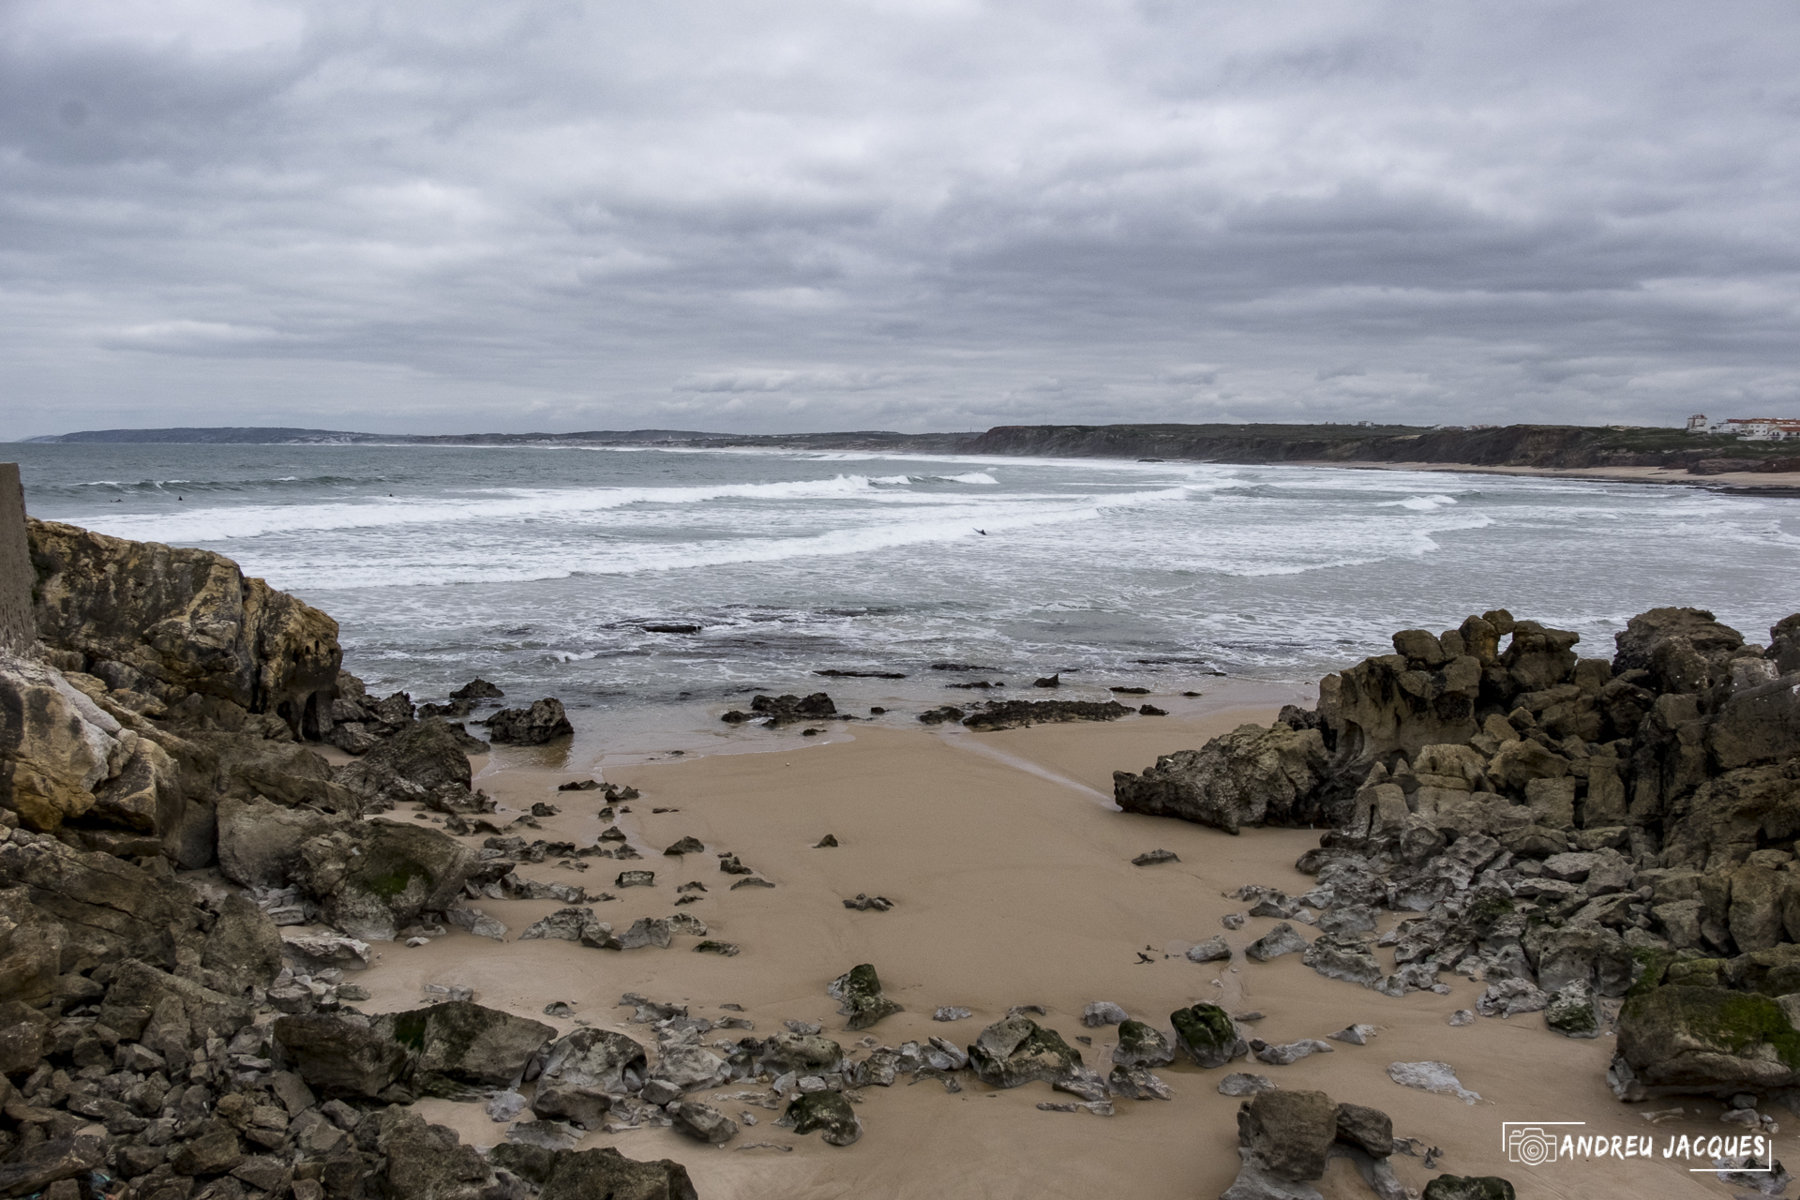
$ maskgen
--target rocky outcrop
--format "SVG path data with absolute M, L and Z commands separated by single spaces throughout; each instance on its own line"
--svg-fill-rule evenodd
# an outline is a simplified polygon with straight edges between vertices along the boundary
M 292 879 L 318 906 L 328 923 L 355 937 L 392 940 L 404 926 L 417 922 L 427 913 L 444 913 L 457 900 L 476 859 L 476 853 L 439 830 L 376 820 L 344 823 L 299 845 Z
M 1315 804 L 1328 762 L 1323 738 L 1318 730 L 1245 725 L 1197 750 L 1186 750 L 1163 756 L 1140 775 L 1115 771 L 1115 800 L 1125 812 L 1178 817 L 1235 833 L 1245 825 L 1296 825 L 1316 823 L 1322 816 Z
M 32 520 L 27 525 L 37 583 L 34 595 L 39 637 L 58 667 L 101 677 L 112 687 L 140 692 L 173 707 L 193 696 L 227 701 L 249 712 L 278 715 L 296 735 L 317 737 L 326 726 L 341 657 L 334 620 L 258 579 L 246 578 L 231 560 L 210 552 L 113 538 L 68 525 Z
M 1498 1019 L 1540 1012 L 1551 1030 L 1572 1038 L 1602 1035 L 1625 994 L 1614 1074 L 1622 1095 L 1688 1091 L 1727 1095 L 1791 1086 L 1790 1019 L 1774 999 L 1800 989 L 1800 615 L 1776 624 L 1765 650 L 1698 609 L 1655 609 L 1627 622 L 1611 661 L 1578 657 L 1576 636 L 1494 610 L 1439 635 L 1413 629 L 1393 635 L 1395 651 L 1325 679 L 1316 712 L 1287 709 L 1272 729 L 1246 728 L 1115 782 L 1122 807 L 1183 816 L 1222 828 L 1319 820 L 1333 825 L 1298 865 L 1318 881 L 1302 898 L 1254 885 L 1239 890 L 1255 914 L 1315 922 L 1323 934 L 1309 944 L 1281 925 L 1245 951 L 1252 963 L 1295 948 L 1318 973 L 1391 994 L 1443 986 L 1444 971 L 1487 981 L 1475 1010 Z M 1378 940 L 1395 951 L 1392 972 L 1375 955 L 1374 914 L 1384 907 L 1414 916 Z
M 572 735 L 573 730 L 560 701 L 552 697 L 533 701 L 528 707 L 502 709 L 485 721 L 490 739 L 498 744 L 541 745 L 558 738 Z
M 1028 1017 L 1014 1016 L 988 1026 L 968 1048 L 969 1065 L 981 1081 L 995 1087 L 1014 1088 L 1035 1081 L 1056 1082 L 1070 1077 L 1082 1064 L 1081 1056 L 1054 1031 L 1040 1026 Z

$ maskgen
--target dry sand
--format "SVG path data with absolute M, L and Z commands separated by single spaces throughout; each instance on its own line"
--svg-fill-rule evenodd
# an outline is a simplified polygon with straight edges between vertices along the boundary
M 607 766 L 604 756 L 511 750 L 477 762 L 483 786 L 510 818 L 542 799 L 562 808 L 540 835 L 589 842 L 601 829 L 598 792 L 556 793 L 555 784 L 601 769 L 644 793 L 619 820 L 643 861 L 592 860 L 583 874 L 545 862 L 521 873 L 616 892 L 595 914 L 622 930 L 636 917 L 691 912 L 743 951 L 732 959 L 691 952 L 697 938 L 678 936 L 670 950 L 599 951 L 560 941 L 512 941 L 554 902 L 482 902 L 512 930 L 503 944 L 454 932 L 418 949 L 391 944 L 357 981 L 371 990 L 370 1012 L 416 1007 L 427 983 L 472 986 L 478 1001 L 541 1019 L 547 1002 L 568 1000 L 579 1018 L 654 1043 L 616 1002 L 625 991 L 689 1005 L 694 1016 L 722 1017 L 721 1003 L 740 1004 L 763 1036 L 791 1018 L 817 1022 L 849 1048 L 866 1035 L 845 1033 L 825 985 L 860 961 L 876 965 L 888 995 L 906 1007 L 868 1032 L 887 1045 L 941 1034 L 964 1046 L 1012 1005 L 1039 1004 L 1090 1065 L 1106 1070 L 1114 1030 L 1081 1027 L 1084 1005 L 1106 999 L 1166 1029 L 1169 1012 L 1200 1000 L 1267 1014 L 1250 1029 L 1272 1043 L 1321 1036 L 1357 1021 L 1380 1027 L 1375 1040 L 1278 1068 L 1245 1061 L 1214 1072 L 1178 1065 L 1162 1070 L 1174 1101 L 1121 1102 L 1115 1118 L 1037 1111 L 1038 1101 L 1071 1099 L 1041 1083 L 997 1092 L 968 1077 L 957 1095 L 932 1079 L 862 1092 L 863 1139 L 844 1149 L 773 1126 L 775 1112 L 722 1102 L 730 1116 L 752 1111 L 760 1122 L 723 1148 L 707 1147 L 663 1128 L 590 1135 L 583 1144 L 684 1162 L 704 1200 L 844 1197 L 1216 1197 L 1235 1177 L 1235 1101 L 1215 1091 L 1226 1070 L 1250 1070 L 1392 1113 L 1396 1132 L 1444 1149 L 1441 1171 L 1509 1176 L 1524 1196 L 1595 1198 L 1733 1194 L 1730 1187 L 1666 1161 L 1557 1163 L 1534 1170 L 1505 1161 L 1502 1120 L 1587 1121 L 1585 1132 L 1636 1135 L 1722 1134 L 1717 1105 L 1689 1101 L 1687 1119 L 1652 1129 L 1635 1109 L 1615 1103 L 1602 1080 L 1612 1040 L 1568 1041 L 1545 1030 L 1540 1014 L 1449 1028 L 1448 1014 L 1474 1004 L 1479 986 L 1459 979 L 1449 996 L 1418 992 L 1399 1000 L 1318 976 L 1292 955 L 1268 964 L 1191 964 L 1181 952 L 1221 930 L 1220 917 L 1246 906 L 1221 894 L 1251 881 L 1303 892 L 1311 883 L 1291 865 L 1317 838 L 1307 830 L 1251 830 L 1236 838 L 1183 822 L 1121 814 L 1110 807 L 1110 777 L 1274 710 L 1233 708 L 1227 687 L 1190 716 L 976 734 L 960 730 L 859 726 L 810 743 L 768 733 L 773 750 Z M 1384 1072 L 1391 1061 L 1447 1060 L 1482 1104 L 1400 1088 Z M 420 1109 L 480 1146 L 505 1138 L 478 1104 L 429 1100 Z M 732 851 L 777 887 L 730 891 L 717 852 Z M 1340 1160 L 1320 1187 L 1329 1198 L 1371 1195 Z M 623 866 L 656 870 L 655 888 L 612 888 L 614 873 Z M 840 901 L 863 891 L 896 901 L 887 913 L 847 911 Z M 1399 1177 L 1417 1189 L 1432 1175 L 1417 1158 L 1396 1156 Z M 667 859 L 662 848 L 689 834 L 706 843 L 706 853 Z M 947 1025 L 929 1019 L 938 1005 L 967 1005 L 974 1017 Z M 1161 846 L 1181 862 L 1135 868 L 1132 856 Z M 704 900 L 676 909 L 677 883 L 704 881 Z M 1228 939 L 1240 948 L 1274 923 L 1255 918 Z M 829 832 L 841 846 L 813 848 Z

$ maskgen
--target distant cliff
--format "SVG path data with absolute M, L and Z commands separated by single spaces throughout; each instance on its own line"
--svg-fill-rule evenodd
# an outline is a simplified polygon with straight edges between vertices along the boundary
M 592 431 L 552 434 L 383 435 L 321 430 L 237 428 L 87 431 L 34 440 L 48 442 L 339 444 L 350 443 L 461 445 L 655 445 L 691 448 L 770 448 L 907 453 L 1153 458 L 1250 464 L 1289 462 L 1356 463 L 1429 462 L 1478 466 L 1547 468 L 1665 467 L 1706 475 L 1731 471 L 1800 472 L 1800 447 L 1657 427 L 1521 425 L 1475 428 L 1438 428 L 1395 425 L 1309 424 L 1116 424 L 1112 425 L 1008 425 L 977 433 L 904 434 L 888 431 L 750 435 L 674 430 Z

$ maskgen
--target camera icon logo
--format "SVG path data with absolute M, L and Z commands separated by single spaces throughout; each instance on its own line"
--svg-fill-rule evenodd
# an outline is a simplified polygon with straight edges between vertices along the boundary
M 1533 1166 L 1555 1162 L 1557 1158 L 1557 1137 L 1538 1126 L 1520 1125 L 1509 1128 L 1506 1141 L 1508 1161 Z

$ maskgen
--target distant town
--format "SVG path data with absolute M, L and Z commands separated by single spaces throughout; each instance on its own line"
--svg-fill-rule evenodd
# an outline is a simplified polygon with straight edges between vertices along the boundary
M 1782 441 L 1800 437 L 1800 419 L 1766 417 L 1744 418 L 1730 418 L 1712 422 L 1703 414 L 1695 414 L 1688 419 L 1686 429 L 1688 433 L 1724 435 L 1759 441 Z

